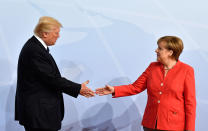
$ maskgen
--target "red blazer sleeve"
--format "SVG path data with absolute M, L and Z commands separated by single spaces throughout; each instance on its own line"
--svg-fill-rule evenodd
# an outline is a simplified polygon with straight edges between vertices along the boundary
M 194 72 L 193 68 L 189 68 L 191 69 L 187 72 L 184 85 L 184 91 L 185 107 L 185 118 L 186 130 L 190 130 L 194 131 L 195 129 L 195 125 L 196 109 L 196 102 L 195 87 L 195 83 Z
M 139 93 L 145 90 L 146 89 L 146 85 L 148 76 L 150 73 L 151 64 L 150 64 L 147 69 L 143 72 L 141 76 L 139 76 L 139 77 L 133 84 L 125 85 L 118 86 L 114 86 L 115 91 L 114 98 L 118 97 L 127 96 L 134 95 Z

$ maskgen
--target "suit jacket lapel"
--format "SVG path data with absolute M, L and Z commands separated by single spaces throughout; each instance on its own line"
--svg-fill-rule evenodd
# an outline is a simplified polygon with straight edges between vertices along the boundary
M 52 64 L 52 67 L 53 65 L 56 69 L 56 73 L 57 72 L 59 76 L 60 74 L 60 72 L 54 59 L 52 56 L 45 48 L 35 36 L 34 36 L 30 39 L 32 39 L 36 42 L 34 43 L 38 43 L 37 44 L 40 48 L 40 49 L 46 53 L 47 54 L 46 57 L 48 57 L 50 60 Z

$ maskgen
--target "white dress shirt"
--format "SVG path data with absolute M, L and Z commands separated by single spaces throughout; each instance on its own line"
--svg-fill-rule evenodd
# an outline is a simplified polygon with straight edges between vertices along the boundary
M 41 38 L 36 35 L 34 35 L 40 42 L 45 48 L 47 51 L 48 46 L 46 44 Z

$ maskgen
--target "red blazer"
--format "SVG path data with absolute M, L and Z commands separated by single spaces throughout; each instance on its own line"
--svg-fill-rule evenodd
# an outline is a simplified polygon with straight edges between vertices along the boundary
M 195 86 L 194 71 L 192 67 L 182 62 L 178 61 L 176 65 L 171 69 L 170 69 L 167 74 L 164 78 L 164 68 L 162 63 L 156 62 L 151 63 L 147 69 L 142 74 L 134 83 L 129 85 L 115 86 L 115 96 L 113 97 L 118 97 L 134 95 L 139 93 L 147 89 L 148 98 L 142 122 L 142 125 L 148 128 L 155 128 L 156 122 L 157 120 L 157 129 L 164 130 L 190 130 L 194 131 L 195 129 L 196 100 L 195 91 Z

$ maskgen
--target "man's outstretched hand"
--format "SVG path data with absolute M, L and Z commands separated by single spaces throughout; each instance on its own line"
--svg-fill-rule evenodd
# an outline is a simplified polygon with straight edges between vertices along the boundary
M 81 84 L 81 88 L 80 93 L 81 95 L 87 97 L 87 98 L 92 97 L 96 96 L 95 95 L 95 92 L 91 90 L 91 89 L 87 87 L 87 85 L 89 82 L 89 80 L 87 80 L 87 81 Z

